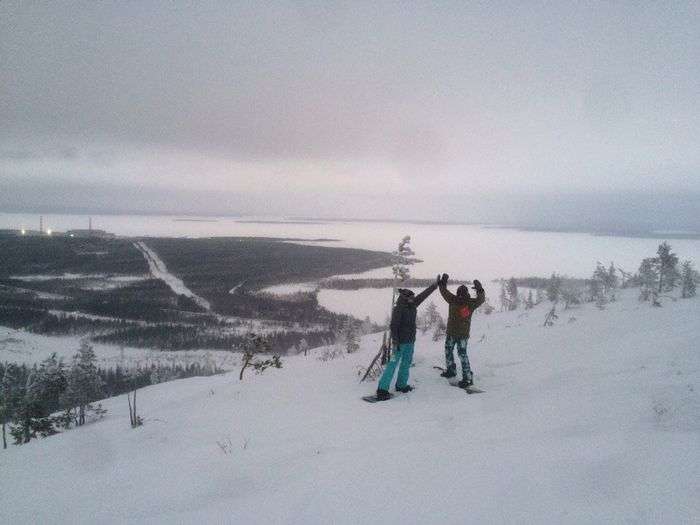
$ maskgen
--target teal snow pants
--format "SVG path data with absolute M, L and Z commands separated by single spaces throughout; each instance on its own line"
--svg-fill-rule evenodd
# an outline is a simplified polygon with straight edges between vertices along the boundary
M 402 388 L 408 385 L 409 371 L 412 361 L 414 350 L 414 343 L 403 343 L 394 351 L 390 360 L 387 364 L 381 377 L 379 382 L 378 389 L 382 390 L 389 391 L 390 387 L 397 365 L 399 369 L 396 381 L 396 388 Z

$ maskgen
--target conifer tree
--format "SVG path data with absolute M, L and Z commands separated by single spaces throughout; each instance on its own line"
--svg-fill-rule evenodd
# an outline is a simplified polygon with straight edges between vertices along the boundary
M 360 347 L 357 333 L 355 325 L 352 319 L 348 319 L 345 325 L 342 336 L 345 343 L 345 348 L 347 353 L 353 353 L 357 351 Z
M 687 260 L 683 262 L 681 272 L 681 294 L 682 298 L 690 298 L 696 296 L 696 282 L 698 278 L 697 272 L 694 269 L 691 260 Z
M 6 427 L 15 417 L 21 403 L 23 392 L 19 385 L 19 372 L 18 368 L 15 364 L 11 363 L 6 366 L 0 385 L 0 421 L 2 424 L 2 432 L 3 448 L 7 449 Z
M 78 351 L 75 355 L 68 376 L 67 386 L 62 398 L 64 406 L 69 409 L 77 409 L 76 423 L 79 427 L 84 424 L 86 419 L 86 412 L 94 410 L 90 403 L 103 397 L 103 383 L 96 366 L 96 356 L 92 347 L 83 341 Z
M 665 241 L 658 246 L 656 262 L 658 269 L 658 293 L 660 294 L 664 291 L 671 291 L 675 287 L 679 277 L 679 273 L 677 268 L 678 262 L 678 258 L 676 254 L 671 251 L 671 246 Z

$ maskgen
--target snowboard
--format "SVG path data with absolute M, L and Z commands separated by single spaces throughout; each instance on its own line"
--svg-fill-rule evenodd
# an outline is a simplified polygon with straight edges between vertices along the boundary
M 475 387 L 473 385 L 465 388 L 459 386 L 458 383 L 450 382 L 450 386 L 456 387 L 461 389 L 465 391 L 469 394 L 473 394 L 484 393 L 485 391 Z
M 483 393 L 486 392 L 482 390 L 473 386 L 473 385 L 465 388 L 458 386 L 460 385 L 456 382 L 447 380 L 451 387 L 452 386 L 465 390 L 468 394 L 472 394 Z M 435 369 L 444 372 L 445 370 L 443 367 L 435 366 L 432 367 Z
M 363 396 L 362 399 L 363 400 L 369 403 L 374 403 L 384 401 L 388 401 L 388 399 L 386 400 L 379 400 L 376 395 L 370 395 L 366 396 Z M 394 394 L 390 394 L 390 399 L 394 397 Z

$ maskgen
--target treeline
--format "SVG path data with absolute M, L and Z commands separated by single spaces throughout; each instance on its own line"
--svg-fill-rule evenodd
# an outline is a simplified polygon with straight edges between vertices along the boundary
M 694 297 L 700 277 L 690 260 L 686 260 L 681 264 L 679 258 L 673 251 L 669 243 L 664 242 L 659 245 L 655 256 L 646 258 L 642 261 L 636 273 L 628 273 L 611 262 L 607 267 L 598 261 L 590 279 L 573 279 L 553 273 L 548 279 L 535 277 L 515 278 L 500 281 L 501 285 L 499 297 L 500 307 L 503 311 L 515 310 L 522 306 L 527 309 L 546 300 L 556 304 L 563 304 L 564 309 L 587 302 L 595 303 L 601 310 L 608 303 L 616 300 L 616 289 L 636 287 L 640 289 L 639 301 L 647 301 L 656 306 L 661 306 L 660 297 L 679 289 L 681 298 Z M 527 295 L 521 293 L 520 287 L 528 288 Z
M 154 348 L 173 351 L 191 350 L 204 348 L 209 349 L 236 351 L 243 345 L 246 339 L 245 334 L 236 333 L 175 324 L 163 324 L 154 326 L 131 326 L 127 328 L 100 335 L 96 335 L 91 338 L 94 342 L 122 345 L 143 348 Z M 310 346 L 318 346 L 334 341 L 336 330 L 331 329 L 316 331 L 289 331 L 283 330 L 270 332 L 266 335 L 276 352 L 284 354 L 292 347 L 300 343 L 304 338 Z
M 75 315 L 53 313 L 45 309 L 29 309 L 0 305 L 0 325 L 44 335 L 88 335 L 91 341 L 100 343 L 175 351 L 205 348 L 223 350 L 232 350 L 241 345 L 245 338 L 241 331 L 233 331 L 245 325 L 245 321 L 233 322 L 210 316 L 203 319 L 192 319 L 187 323 L 165 323 L 143 324 L 121 319 L 97 319 Z M 304 324 L 299 325 L 301 329 L 288 328 L 271 331 L 269 335 L 270 341 L 282 354 L 305 339 L 312 346 L 322 345 L 333 341 L 336 333 L 347 320 L 347 316 L 335 315 L 323 330 L 303 330 Z
M 186 365 L 157 363 L 147 367 L 128 368 L 117 366 L 113 368 L 96 367 L 96 357 L 91 347 L 84 342 L 68 366 L 54 354 L 40 363 L 30 367 L 24 364 L 0 362 L 0 422 L 2 426 L 3 448 L 7 448 L 8 429 L 15 444 L 24 444 L 37 437 L 47 437 L 68 428 L 85 424 L 89 419 L 102 417 L 105 412 L 100 405 L 92 405 L 98 400 L 127 393 L 148 385 L 195 376 L 208 376 L 224 372 L 211 363 L 200 364 L 196 362 Z

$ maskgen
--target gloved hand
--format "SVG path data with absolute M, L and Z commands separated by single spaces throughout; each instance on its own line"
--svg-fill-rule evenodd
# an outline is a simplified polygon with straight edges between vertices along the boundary
M 480 281 L 476 279 L 474 279 L 473 282 L 473 288 L 478 292 L 482 291 L 484 290 L 482 285 Z
M 446 286 L 449 278 L 449 275 L 445 273 L 443 273 L 441 279 L 441 284 L 444 286 Z

